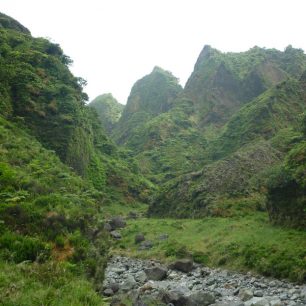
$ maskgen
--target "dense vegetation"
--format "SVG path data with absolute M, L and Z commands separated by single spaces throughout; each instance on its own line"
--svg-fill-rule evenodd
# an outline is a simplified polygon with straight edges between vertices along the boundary
M 59 46 L 41 38 L 33 38 L 28 30 L 9 17 L 1 14 L 0 19 L 0 153 L 0 256 L 1 274 L 0 279 L 1 293 L 0 300 L 7 305 L 35 305 L 38 301 L 43 304 L 58 305 L 57 301 L 61 300 L 63 305 L 101 305 L 103 302 L 93 289 L 99 290 L 104 276 L 104 269 L 108 254 L 109 239 L 103 229 L 103 223 L 110 206 L 125 205 L 127 211 L 142 201 L 147 200 L 152 184 L 140 175 L 137 164 L 126 151 L 117 148 L 107 136 L 101 127 L 95 110 L 84 105 L 87 97 L 83 91 L 84 79 L 73 77 L 68 67 L 71 61 L 63 52 Z M 79 287 L 79 293 L 72 296 L 70 291 L 73 286 Z M 92 287 L 90 280 L 94 281 L 96 288 Z M 42 274 L 38 277 L 32 275 Z
M 89 104 L 89 106 L 94 108 L 98 114 L 99 120 L 101 124 L 104 128 L 107 133 L 111 132 L 115 125 L 119 120 L 123 111 L 124 107 L 124 105 L 120 104 L 110 93 L 108 94 L 104 94 L 97 97 L 92 101 Z
M 168 110 L 150 119 L 149 112 L 142 113 L 142 117 L 137 118 L 137 123 L 125 130 L 128 140 L 126 144 L 140 162 L 142 172 L 160 186 L 149 209 L 150 215 L 186 217 L 228 214 L 220 207 L 225 200 L 247 201 L 247 199 L 260 198 L 260 207 L 266 207 L 266 198 L 257 194 L 266 195 L 268 171 L 281 163 L 288 152 L 300 136 L 301 115 L 305 110 L 305 82 L 302 77 L 306 64 L 306 57 L 303 51 L 289 46 L 283 52 L 273 49 L 264 49 L 257 47 L 242 53 L 222 53 L 206 45 L 199 57 L 194 70 L 183 91 L 179 93 Z M 132 102 L 128 99 L 127 108 L 131 108 Z M 140 114 L 139 109 L 134 109 L 134 115 Z M 137 105 L 142 105 L 143 101 L 140 97 Z M 306 206 L 302 197 L 301 206 Z M 146 94 L 151 92 L 146 88 Z M 144 82 L 140 80 L 137 84 Z

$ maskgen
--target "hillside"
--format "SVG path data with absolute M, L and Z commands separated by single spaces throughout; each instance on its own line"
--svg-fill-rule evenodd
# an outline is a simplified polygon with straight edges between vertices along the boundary
M 175 77 L 163 69 L 155 67 L 152 73 L 137 81 L 133 87 L 126 106 L 118 123 L 114 125 L 111 137 L 119 144 L 130 150 L 130 154 L 138 161 L 141 173 L 159 186 L 159 191 L 154 194 L 149 210 L 150 215 L 182 217 L 231 214 L 223 205 L 224 201 L 251 201 L 254 209 L 265 207 L 267 183 L 263 179 L 271 169 L 282 163 L 286 155 L 300 136 L 301 115 L 305 110 L 305 82 L 302 75 L 306 68 L 306 57 L 303 51 L 289 46 L 283 51 L 255 47 L 246 52 L 234 53 L 223 53 L 206 45 L 198 57 L 193 71 L 184 89 L 180 88 Z
M 110 212 L 121 206 L 128 212 L 147 200 L 153 185 L 140 174 L 136 162 L 123 150 L 118 148 L 106 135 L 100 124 L 96 111 L 85 105 L 87 97 L 82 88 L 85 83 L 83 79 L 73 76 L 69 69 L 71 61 L 63 52 L 60 46 L 42 38 L 33 38 L 28 30 L 12 18 L 1 14 L 0 19 L 0 151 L 0 280 L 1 286 L 0 301 L 8 305 L 34 305 L 38 299 L 42 304 L 55 305 L 82 305 L 84 300 L 93 305 L 100 305 L 104 303 L 97 293 L 104 276 L 104 268 L 108 254 L 109 238 L 103 228 L 104 219 L 110 216 Z M 78 287 L 78 293 L 71 296 L 71 291 Z M 11 290 L 12 282 L 18 293 Z
M 113 133 L 114 139 L 120 144 L 128 144 L 136 135 L 138 129 L 141 129 L 141 125 L 145 122 L 169 110 L 172 106 L 174 100 L 181 91 L 182 89 L 177 80 L 170 72 L 166 71 L 159 67 L 155 67 L 151 73 L 136 82 L 133 87 L 121 117 Z
M 104 129 L 108 134 L 111 133 L 111 132 L 115 125 L 119 120 L 123 111 L 124 107 L 125 106 L 121 104 L 110 94 L 104 94 L 97 97 L 92 101 L 88 104 L 88 106 L 93 107 L 96 111 L 98 113 L 98 117 L 100 122 Z

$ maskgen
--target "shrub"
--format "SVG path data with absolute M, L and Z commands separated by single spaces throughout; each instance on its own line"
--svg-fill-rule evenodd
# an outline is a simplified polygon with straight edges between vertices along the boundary
M 30 261 L 34 261 L 39 258 L 40 259 L 47 259 L 50 254 L 50 248 L 48 245 L 37 238 L 18 235 L 11 232 L 5 232 L 0 238 L 0 251 L 9 251 L 2 253 L 10 254 L 10 258 L 5 259 L 10 259 L 17 263 L 28 260 Z

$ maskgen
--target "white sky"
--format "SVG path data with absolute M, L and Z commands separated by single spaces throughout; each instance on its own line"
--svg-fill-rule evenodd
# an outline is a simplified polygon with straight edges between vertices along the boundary
M 283 50 L 288 44 L 306 50 L 306 0 L 139 0 L 48 0 L 0 0 L 0 11 L 16 19 L 29 28 L 33 36 L 47 37 L 60 44 L 66 54 L 72 58 L 74 63 L 71 69 L 76 76 L 81 76 L 89 82 L 85 90 L 91 99 L 102 93 L 111 92 L 121 103 L 125 104 L 131 88 L 135 81 L 147 74 L 157 65 L 171 72 L 181 80 L 183 86 L 191 73 L 196 60 L 204 45 L 208 44 L 222 51 L 244 51 L 256 45 L 267 48 L 272 47 Z

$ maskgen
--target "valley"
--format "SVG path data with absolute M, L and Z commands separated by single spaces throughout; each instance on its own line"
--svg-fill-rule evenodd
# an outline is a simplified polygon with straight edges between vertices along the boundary
M 44 38 L 33 37 L 28 29 L 11 17 L 0 12 L 0 304 L 7 306 L 52 305 L 108 305 L 119 306 L 172 305 L 176 306 L 193 305 L 295 306 L 306 305 L 305 285 L 306 275 L 306 56 L 303 50 L 287 46 L 285 51 L 256 47 L 244 52 L 222 52 L 208 45 L 204 46 L 195 63 L 194 69 L 184 88 L 171 72 L 157 66 L 133 84 L 126 105 L 121 105 L 111 93 L 103 93 L 90 102 L 84 90 L 86 81 L 73 75 L 70 69 L 72 62 L 59 45 Z M 153 283 L 142 273 L 141 279 L 135 280 L 142 270 L 160 265 L 167 268 L 165 282 Z M 167 266 L 177 260 L 190 261 L 195 269 L 180 274 Z M 183 297 L 173 291 L 176 287 L 183 288 Z M 149 291 L 149 302 L 139 293 Z M 128 278 L 131 286 L 123 287 Z M 160 298 L 161 289 L 168 291 Z

